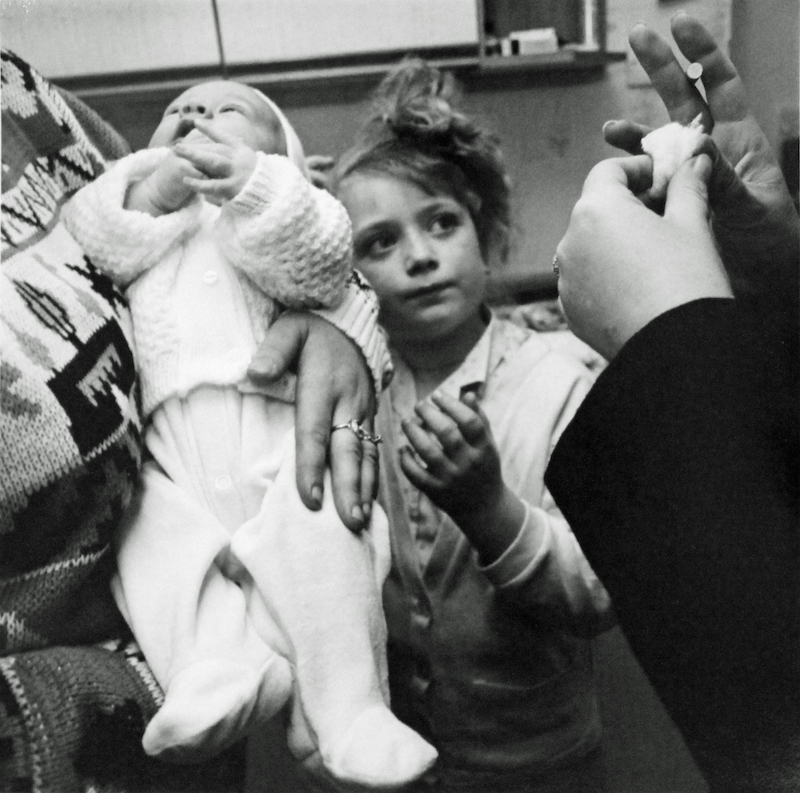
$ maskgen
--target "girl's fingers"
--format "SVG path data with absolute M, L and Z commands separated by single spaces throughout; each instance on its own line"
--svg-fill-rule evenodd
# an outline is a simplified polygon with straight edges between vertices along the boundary
M 449 457 L 455 457 L 462 449 L 465 443 L 462 433 L 454 420 L 435 405 L 428 402 L 423 402 L 415 406 L 415 410 L 427 429 L 434 434 L 445 454 Z
M 425 429 L 413 420 L 407 419 L 402 422 L 402 428 L 414 451 L 432 475 L 448 475 L 453 473 L 453 463 L 449 460 L 435 435 Z
M 401 447 L 399 451 L 399 455 L 401 467 L 404 473 L 411 483 L 418 489 L 429 494 L 441 488 L 441 482 L 422 466 L 414 456 L 414 453 L 407 447 Z
M 464 420 L 459 422 L 459 426 L 465 438 L 469 443 L 474 444 L 485 441 L 491 434 L 489 430 L 490 424 L 480 405 L 477 395 L 472 392 L 467 392 L 462 395 L 461 402 L 468 410 L 469 414 Z
M 486 423 L 478 405 L 477 397 L 468 391 L 460 401 L 441 391 L 436 391 L 431 396 L 431 400 L 441 412 L 450 418 L 455 424 L 461 439 L 471 445 L 478 443 L 483 440 L 486 434 Z

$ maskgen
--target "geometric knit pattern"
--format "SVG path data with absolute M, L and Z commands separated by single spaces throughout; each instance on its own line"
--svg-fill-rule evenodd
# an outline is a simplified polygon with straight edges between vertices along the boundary
M 146 723 L 160 704 L 162 694 L 133 643 L 111 596 L 109 582 L 114 566 L 110 537 L 131 497 L 141 463 L 142 447 L 129 313 L 120 291 L 94 267 L 60 222 L 60 207 L 74 192 L 104 172 L 107 162 L 129 153 L 125 141 L 85 105 L 56 89 L 18 56 L 2 51 L 2 192 L 0 298 L 0 790 L 60 793 L 87 791 L 230 791 L 242 788 L 243 760 L 240 747 L 191 771 L 144 759 L 140 741 Z

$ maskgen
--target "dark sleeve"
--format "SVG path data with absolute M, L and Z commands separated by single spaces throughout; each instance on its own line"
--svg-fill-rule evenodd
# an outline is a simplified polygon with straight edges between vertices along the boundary
M 660 316 L 632 339 L 599 379 L 555 448 L 545 481 L 568 520 L 590 562 L 611 595 L 620 622 L 638 658 L 714 790 L 800 790 L 800 733 L 796 708 L 798 629 L 798 455 L 796 319 L 753 311 L 739 301 L 708 299 L 687 304 Z

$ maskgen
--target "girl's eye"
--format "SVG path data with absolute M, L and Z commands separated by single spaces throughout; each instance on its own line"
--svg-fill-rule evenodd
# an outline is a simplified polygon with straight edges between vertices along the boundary
M 220 113 L 231 112 L 242 112 L 240 108 L 235 106 L 223 106 L 219 111 Z
M 394 245 L 396 241 L 395 235 L 389 232 L 383 232 L 368 238 L 356 246 L 356 255 L 360 258 L 371 258 L 375 259 L 380 258 L 388 253 Z
M 169 107 L 164 113 L 164 117 L 171 115 L 177 114 L 179 112 L 179 108 L 177 107 Z
M 461 225 L 461 219 L 455 212 L 443 212 L 436 215 L 432 218 L 430 229 L 435 234 L 448 234 Z

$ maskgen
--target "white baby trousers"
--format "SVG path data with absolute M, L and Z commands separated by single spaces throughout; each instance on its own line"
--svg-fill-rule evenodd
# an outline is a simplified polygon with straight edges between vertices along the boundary
M 398 784 L 418 776 L 432 764 L 436 751 L 389 714 L 385 647 L 386 633 L 380 591 L 391 560 L 386 517 L 376 504 L 369 530 L 355 536 L 341 523 L 332 500 L 330 476 L 326 475 L 324 503 L 319 513 L 308 510 L 299 499 L 295 479 L 293 405 L 231 388 L 209 386 L 196 389 L 185 398 L 168 400 L 155 411 L 144 440 L 154 460 L 145 463 L 141 487 L 119 537 L 114 595 L 165 694 L 165 703 L 148 726 L 144 742 L 148 752 L 170 759 L 194 759 L 219 752 L 274 715 L 295 691 L 289 740 L 294 753 L 341 779 L 370 784 Z

